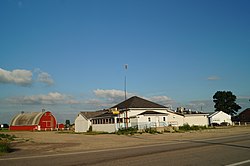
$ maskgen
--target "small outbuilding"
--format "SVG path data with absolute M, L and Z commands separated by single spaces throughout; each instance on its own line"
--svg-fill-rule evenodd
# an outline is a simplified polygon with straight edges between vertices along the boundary
M 35 112 L 25 113 L 23 112 L 15 116 L 11 121 L 9 129 L 12 130 L 26 130 L 30 131 L 39 130 L 53 130 L 57 128 L 57 122 L 55 117 L 51 112 L 47 111 L 45 112 L 44 108 L 41 112 Z
M 232 125 L 231 115 L 228 114 L 222 111 L 217 111 L 213 113 L 208 116 L 209 120 L 209 124 L 212 125 L 220 125 L 224 123 L 231 125 Z
M 95 116 L 99 116 L 107 112 L 108 111 L 102 110 L 101 111 L 85 112 L 80 112 L 77 116 L 75 120 L 75 132 L 87 132 L 89 129 L 92 123 L 91 122 L 92 118 L 97 117 Z

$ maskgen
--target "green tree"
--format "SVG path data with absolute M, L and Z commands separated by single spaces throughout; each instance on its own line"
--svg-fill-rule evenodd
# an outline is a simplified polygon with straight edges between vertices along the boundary
M 236 96 L 230 91 L 218 91 L 214 94 L 213 99 L 214 103 L 215 101 L 214 109 L 215 107 L 215 111 L 222 111 L 233 116 L 234 115 L 236 114 L 241 107 L 235 102 L 236 100 Z
M 68 128 L 70 127 L 70 120 L 66 120 L 65 123 L 65 127 Z

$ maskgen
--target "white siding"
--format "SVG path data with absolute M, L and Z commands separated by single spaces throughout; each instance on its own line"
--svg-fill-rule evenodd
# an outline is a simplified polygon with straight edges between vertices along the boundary
M 220 111 L 218 112 L 213 114 L 209 117 L 210 119 L 210 123 L 214 123 L 221 124 L 221 123 L 226 122 L 230 124 L 231 125 L 232 125 L 231 116 L 232 115 L 229 115 L 223 112 L 224 111 Z
M 184 120 L 184 124 L 189 124 L 190 126 L 194 125 L 199 126 L 208 126 L 208 124 L 209 124 L 207 115 L 197 114 L 192 114 L 188 115 L 189 114 L 185 115 Z
M 78 114 L 77 118 L 75 120 L 75 132 L 87 132 L 89 130 L 90 124 L 90 120 L 86 120 L 81 114 Z
M 92 131 L 97 131 L 106 132 L 110 133 L 115 132 L 117 131 L 116 124 L 92 124 Z
M 184 116 L 176 114 L 177 113 L 168 112 L 169 115 L 168 115 L 167 119 L 168 125 L 175 126 L 183 126 L 184 122 L 183 124 L 184 120 Z

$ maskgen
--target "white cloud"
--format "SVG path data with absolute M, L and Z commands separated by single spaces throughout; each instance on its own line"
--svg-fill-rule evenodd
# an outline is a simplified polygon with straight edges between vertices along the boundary
M 53 85 L 54 83 L 54 81 L 48 73 L 44 72 L 40 72 L 38 75 L 37 80 L 40 82 L 44 83 L 48 85 Z
M 248 99 L 250 102 L 250 96 L 240 96 L 236 98 L 240 99 Z
M 49 73 L 45 72 L 38 68 L 37 68 L 35 69 L 34 70 L 35 75 L 36 73 L 37 79 L 36 77 L 36 82 L 40 82 L 46 84 L 50 86 L 54 84 L 54 81 Z
M 124 91 L 120 90 L 113 89 L 107 90 L 101 89 L 97 89 L 93 91 L 93 92 L 96 98 L 94 99 L 90 99 L 85 101 L 85 104 L 92 105 L 94 108 L 99 109 L 108 108 L 114 106 L 114 105 L 119 103 L 124 100 L 125 96 L 125 95 Z M 134 95 L 133 93 L 127 93 L 127 98 L 128 98 Z
M 34 82 L 32 78 L 33 74 L 32 71 L 28 70 L 20 69 L 16 69 L 12 71 L 8 71 L 1 68 L 0 69 L 0 83 L 7 84 L 15 84 L 21 86 L 28 86 L 32 85 L 32 83 L 36 82 L 40 82 L 48 85 L 52 85 L 54 84 L 54 80 L 52 79 L 51 75 L 47 73 L 40 70 L 41 69 L 36 69 L 34 70 L 34 74 L 37 74 L 37 78 Z
M 169 97 L 167 96 L 153 96 L 147 99 L 149 100 L 159 104 L 166 106 L 170 106 L 170 107 L 176 102 Z
M 115 101 L 120 100 L 125 98 L 125 94 L 124 91 L 120 90 L 117 90 L 113 89 L 109 90 L 97 89 L 98 90 L 94 90 L 94 95 L 95 93 L 96 97 L 107 99 L 113 101 Z M 133 96 L 133 93 L 127 93 L 127 97 L 129 98 L 129 97 Z
M 195 111 L 209 112 L 213 112 L 214 110 L 214 104 L 213 100 L 198 100 L 194 101 L 190 101 L 190 103 L 185 106 L 186 108 L 191 109 Z
M 28 70 L 24 70 L 18 69 L 12 71 L 8 71 L 1 68 L 0 69 L 0 83 L 9 84 L 14 84 L 22 86 L 28 86 L 32 84 L 32 72 Z
M 41 95 L 23 96 L 15 97 L 7 99 L 8 102 L 14 104 L 44 104 L 48 105 L 53 104 L 75 104 L 79 102 L 71 98 L 71 96 L 59 93 L 60 92 L 51 92 L 46 95 L 40 94 Z
M 206 79 L 212 81 L 220 80 L 221 78 L 217 76 L 211 76 Z
M 113 89 L 109 90 L 98 89 L 93 91 L 96 97 L 101 98 L 99 99 L 95 99 L 89 100 L 88 99 L 87 104 L 92 104 L 96 106 L 108 108 L 117 104 L 123 101 L 124 99 L 124 91 L 120 90 L 117 90 Z M 169 97 L 167 96 L 159 96 L 145 97 L 141 96 L 141 97 L 146 99 L 157 103 L 165 106 L 169 106 L 171 107 L 176 102 Z M 137 95 L 133 93 L 127 93 L 127 98 L 131 97 L 135 95 Z

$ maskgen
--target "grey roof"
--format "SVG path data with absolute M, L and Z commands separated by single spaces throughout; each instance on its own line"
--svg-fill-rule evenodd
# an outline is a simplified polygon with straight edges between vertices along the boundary
M 81 115 L 87 119 L 89 119 L 93 118 L 97 116 L 99 116 L 106 113 L 107 112 L 109 111 L 105 110 L 101 110 L 101 111 L 87 112 L 80 112 Z
M 32 112 L 28 113 L 21 113 L 15 116 L 12 120 L 10 125 L 13 126 L 21 126 L 34 125 L 38 125 L 41 117 L 42 117 L 44 113 L 47 113 L 45 112 Z
M 147 100 L 136 96 L 134 96 L 130 98 L 110 108 L 126 109 L 129 108 L 168 108 L 164 106 Z
M 104 113 L 99 115 L 92 118 L 92 119 L 96 119 L 107 118 L 111 118 L 119 116 L 116 114 L 114 114 L 110 112 L 106 112 Z

